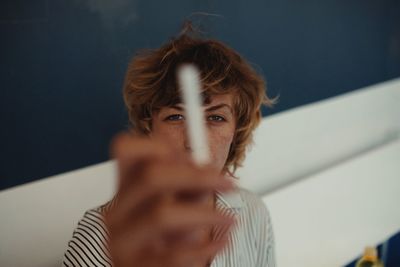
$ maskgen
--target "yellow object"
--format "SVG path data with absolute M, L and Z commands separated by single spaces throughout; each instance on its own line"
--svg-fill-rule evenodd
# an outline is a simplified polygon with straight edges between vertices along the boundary
M 363 257 L 356 263 L 356 267 L 384 267 L 383 263 L 378 259 L 377 252 L 376 248 L 372 247 L 366 247 L 364 253 Z

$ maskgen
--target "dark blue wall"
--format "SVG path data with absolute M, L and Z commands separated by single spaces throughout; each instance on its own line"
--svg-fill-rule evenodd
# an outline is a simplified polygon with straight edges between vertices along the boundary
M 265 115 L 285 110 L 333 96 L 368 85 L 400 76 L 400 1 L 390 0 L 336 1 L 332 0 L 318 1 L 278 0 L 238 1 L 227 0 L 211 1 L 189 0 L 185 1 L 123 0 L 104 1 L 88 0 L 1 0 L 0 5 L 0 85 L 0 110 L 2 126 L 0 133 L 0 190 L 9 187 L 107 160 L 109 139 L 117 132 L 127 127 L 127 119 L 121 97 L 121 87 L 125 69 L 132 54 L 140 48 L 158 46 L 179 31 L 183 19 L 193 12 L 201 11 L 221 15 L 204 17 L 202 21 L 210 35 L 227 42 L 259 67 L 266 77 L 271 95 L 280 94 L 280 104 L 271 111 L 264 111 Z M 193 15 L 195 22 L 200 17 Z

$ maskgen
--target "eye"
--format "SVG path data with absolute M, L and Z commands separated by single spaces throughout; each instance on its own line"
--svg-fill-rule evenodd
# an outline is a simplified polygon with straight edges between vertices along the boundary
M 167 119 L 164 120 L 169 121 L 179 121 L 184 120 L 184 119 L 183 115 L 179 114 L 174 114 L 172 115 L 171 115 L 165 118 Z
M 223 116 L 215 115 L 210 115 L 209 117 L 208 115 L 208 120 L 211 121 L 217 122 L 221 122 L 225 121 L 225 118 L 221 117 Z

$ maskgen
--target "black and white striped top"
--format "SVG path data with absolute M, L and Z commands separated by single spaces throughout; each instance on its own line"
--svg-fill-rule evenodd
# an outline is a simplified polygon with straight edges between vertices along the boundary
M 237 224 L 235 229 L 231 232 L 229 237 L 230 245 L 217 254 L 211 263 L 211 267 L 275 267 L 274 242 L 272 227 L 270 217 L 267 208 L 258 196 L 246 190 L 239 188 L 236 192 L 227 194 L 216 193 L 216 209 L 223 214 L 229 214 L 236 217 Z M 107 204 L 100 207 L 87 211 L 79 222 L 69 243 L 63 259 L 63 266 L 103 266 L 107 267 L 112 265 L 106 245 L 107 233 L 102 214 L 108 205 Z M 213 232 L 213 237 L 217 239 L 223 230 L 216 228 Z

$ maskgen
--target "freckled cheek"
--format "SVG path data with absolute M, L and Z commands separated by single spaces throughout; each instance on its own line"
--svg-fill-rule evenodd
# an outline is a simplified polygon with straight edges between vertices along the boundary
M 228 131 L 230 132 L 225 133 L 222 131 L 219 132 L 211 133 L 210 132 L 209 137 L 210 151 L 212 160 L 218 168 L 222 168 L 225 164 L 229 152 L 230 146 L 232 142 L 233 136 L 233 131 Z
M 161 138 L 166 141 L 169 145 L 176 148 L 177 149 L 182 149 L 184 141 L 184 136 L 185 136 L 183 127 L 182 127 L 175 125 L 176 126 L 162 127 L 157 128 L 157 130 L 153 132 L 154 135 Z

